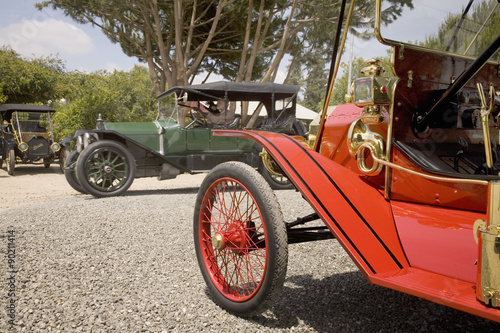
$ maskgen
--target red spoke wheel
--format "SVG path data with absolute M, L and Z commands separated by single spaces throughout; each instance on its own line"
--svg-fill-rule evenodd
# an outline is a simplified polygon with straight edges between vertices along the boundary
M 199 265 L 211 294 L 220 306 L 230 312 L 238 315 L 249 316 L 260 313 L 269 307 L 281 291 L 286 275 L 288 253 L 286 229 L 277 199 L 268 184 L 256 170 L 246 164 L 238 162 L 227 162 L 216 167 L 207 175 L 200 188 L 196 202 L 194 220 L 194 235 L 196 252 Z

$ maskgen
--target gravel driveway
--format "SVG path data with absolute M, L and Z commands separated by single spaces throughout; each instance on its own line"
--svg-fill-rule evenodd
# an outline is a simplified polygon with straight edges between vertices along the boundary
M 0 244 L 2 280 L 0 284 L 0 331 L 52 332 L 281 332 L 500 332 L 500 325 L 436 304 L 377 286 L 370 286 L 335 240 L 290 245 L 289 266 L 284 290 L 272 309 L 250 320 L 235 317 L 218 308 L 210 299 L 196 261 L 192 233 L 193 206 L 198 187 L 205 175 L 182 175 L 174 180 L 136 179 L 126 196 L 98 199 L 72 191 L 55 165 L 48 169 L 38 166 L 18 167 L 14 177 L 8 176 L 4 169 L 0 171 Z M 286 220 L 291 220 L 312 212 L 307 203 L 294 191 L 277 192 Z M 10 262 L 6 254 L 9 247 L 15 247 L 15 260 Z M 16 326 L 9 325 L 10 313 L 15 317 Z

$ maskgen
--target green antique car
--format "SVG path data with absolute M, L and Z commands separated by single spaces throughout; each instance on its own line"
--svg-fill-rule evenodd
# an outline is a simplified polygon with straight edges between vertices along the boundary
M 213 136 L 213 129 L 242 129 L 255 128 L 283 133 L 295 136 L 302 141 L 307 135 L 306 127 L 295 117 L 296 99 L 300 87 L 273 83 L 237 83 L 222 81 L 211 83 L 171 88 L 158 96 L 159 101 L 166 99 L 174 100 L 174 105 L 170 111 L 170 116 L 150 122 L 132 123 L 105 123 L 102 119 L 98 119 L 97 130 L 77 130 L 74 137 L 66 138 L 63 142 L 76 140 L 76 149 L 68 155 L 65 170 L 65 175 L 68 182 L 75 190 L 98 197 L 122 195 L 130 186 L 135 178 L 156 176 L 160 180 L 171 179 L 182 173 L 198 173 L 207 172 L 217 165 L 227 161 L 241 161 L 259 170 L 274 189 L 287 189 L 293 187 L 261 147 L 250 140 L 238 138 Z M 242 110 L 247 110 L 244 124 L 242 120 Z

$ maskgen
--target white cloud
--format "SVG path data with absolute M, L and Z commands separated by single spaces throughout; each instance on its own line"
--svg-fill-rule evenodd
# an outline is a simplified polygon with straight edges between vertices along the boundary
M 0 29 L 0 45 L 8 45 L 17 52 L 25 56 L 35 55 L 36 56 L 45 56 L 59 54 L 69 56 L 73 56 L 86 55 L 94 51 L 94 45 L 91 38 L 83 31 L 74 25 L 63 21 L 51 18 L 42 21 L 34 19 L 21 21 Z
M 106 70 L 110 72 L 114 72 L 115 70 L 119 71 L 123 71 L 123 68 L 119 65 L 115 63 L 111 62 L 107 62 L 105 65 L 105 70 Z

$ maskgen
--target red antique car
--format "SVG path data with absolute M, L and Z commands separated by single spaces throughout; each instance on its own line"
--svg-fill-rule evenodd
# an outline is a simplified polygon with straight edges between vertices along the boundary
M 315 147 L 310 148 L 288 136 L 269 132 L 226 130 L 217 131 L 216 135 L 251 139 L 264 147 L 278 170 L 286 175 L 316 213 L 286 224 L 274 194 L 261 176 L 248 167 L 236 162 L 225 163 L 212 170 L 201 185 L 195 206 L 194 223 L 195 247 L 200 268 L 211 293 L 221 307 L 237 315 L 253 315 L 269 307 L 280 292 L 285 279 L 289 243 L 334 237 L 348 253 L 370 283 L 400 291 L 495 321 L 500 322 L 500 163 L 498 159 L 500 94 L 499 27 L 487 30 L 493 17 L 497 22 L 500 13 L 497 1 L 485 1 L 481 8 L 453 2 L 453 8 L 439 10 L 447 19 L 402 17 L 386 27 L 380 23 L 389 2 L 376 2 L 375 32 L 378 40 L 391 50 L 390 68 L 383 68 L 376 59 L 369 60 L 362 72 L 364 76 L 354 81 L 350 94 L 351 103 L 340 105 L 321 123 Z M 396 36 L 412 29 L 423 34 L 418 44 L 398 42 Z M 427 22 L 437 22 L 441 32 L 413 28 L 414 21 L 426 28 Z M 420 6 L 420 1 L 414 1 L 413 15 L 428 13 L 431 8 Z M 320 218 L 325 228 L 304 226 L 306 222 Z M 346 6 L 345 26 L 349 27 L 353 4 Z M 384 56 L 373 47 L 374 56 Z M 410 23 L 410 29 L 404 30 L 404 23 Z M 413 35 L 403 40 L 417 40 Z M 474 14 L 474 21 L 467 20 Z

